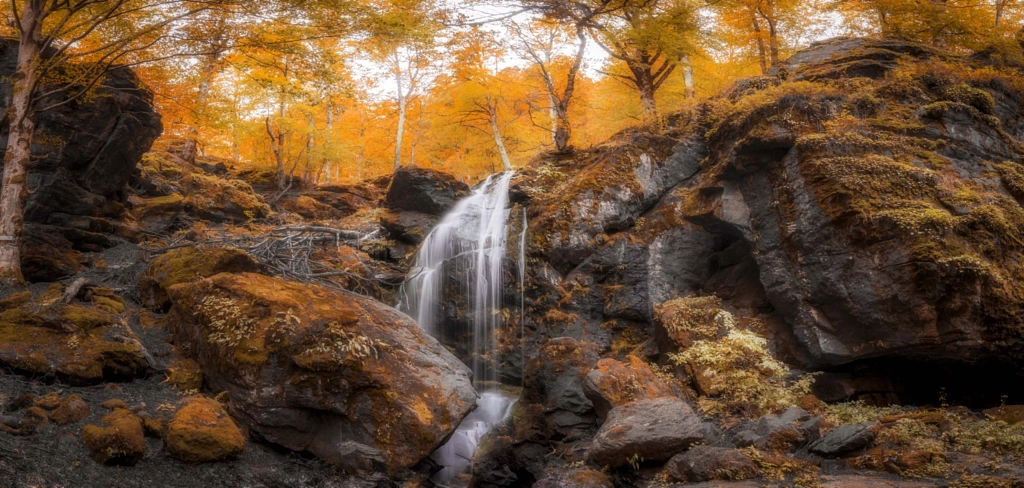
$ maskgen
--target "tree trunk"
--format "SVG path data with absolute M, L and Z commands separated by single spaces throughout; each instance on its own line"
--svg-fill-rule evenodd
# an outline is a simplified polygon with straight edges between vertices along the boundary
M 37 19 L 40 5 L 32 1 L 26 2 L 22 12 L 21 34 L 16 69 L 12 82 L 12 99 L 9 111 L 10 125 L 8 142 L 4 159 L 4 167 L 0 197 L 0 279 L 9 282 L 24 283 L 20 263 L 20 246 L 23 234 L 24 212 L 28 196 L 27 175 L 31 159 L 31 147 L 35 129 L 32 107 L 32 89 L 37 76 L 36 68 L 41 52 L 37 31 L 41 19 Z
M 266 129 L 270 139 L 272 151 L 275 157 L 277 167 L 276 176 L 277 183 L 280 190 L 286 189 L 286 180 L 284 166 L 284 157 L 283 153 L 284 137 L 283 131 L 275 132 L 272 127 L 270 117 L 265 118 Z
M 762 35 L 762 31 L 759 23 L 755 15 L 752 19 L 752 25 L 755 35 L 756 44 L 758 52 L 758 56 L 759 64 L 762 75 L 766 75 L 768 72 L 767 50 Z
M 629 68 L 633 74 L 633 81 L 639 92 L 643 114 L 643 121 L 653 121 L 657 116 L 655 97 L 656 88 L 654 78 L 650 66 L 634 65 Z
M 502 160 L 504 171 L 511 171 L 512 167 L 501 135 L 497 120 L 497 107 L 493 106 L 489 101 L 489 111 L 488 115 L 490 120 L 494 139 L 499 151 Z
M 558 147 L 558 127 L 559 125 L 558 104 L 553 93 L 549 92 L 549 113 L 551 124 L 551 137 L 552 143 Z
M 683 73 L 685 92 L 686 97 L 691 98 L 695 97 L 694 75 L 689 56 L 682 56 L 680 59 L 680 63 L 683 68 Z

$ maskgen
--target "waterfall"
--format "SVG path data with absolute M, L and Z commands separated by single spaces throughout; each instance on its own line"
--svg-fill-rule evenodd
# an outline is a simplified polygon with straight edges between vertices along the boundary
M 441 220 L 428 235 L 417 252 L 413 266 L 400 293 L 401 301 L 397 307 L 413 317 L 424 330 L 441 340 L 449 324 L 444 323 L 442 304 L 462 297 L 471 308 L 470 313 L 472 349 L 470 359 L 474 385 L 481 394 L 476 408 L 461 424 L 448 442 L 430 456 L 445 468 L 431 479 L 442 486 L 450 483 L 458 476 L 469 471 L 473 452 L 480 439 L 494 423 L 504 419 L 511 407 L 513 400 L 495 389 L 497 374 L 488 358 L 496 348 L 494 332 L 502 324 L 503 266 L 507 247 L 508 191 L 513 172 L 506 172 L 489 177 L 474 189 L 471 195 L 458 202 Z M 520 278 L 526 271 L 522 261 L 519 265 Z M 459 297 L 446 296 L 453 292 L 459 293 Z

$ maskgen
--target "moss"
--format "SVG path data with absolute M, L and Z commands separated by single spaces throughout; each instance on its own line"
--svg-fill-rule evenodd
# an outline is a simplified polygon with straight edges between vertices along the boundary
M 54 411 L 50 413 L 50 420 L 59 425 L 66 425 L 79 422 L 85 419 L 91 414 L 91 410 L 89 406 L 82 398 L 77 395 L 71 395 L 61 401 L 59 405 Z
M 0 301 L 0 312 L 4 312 L 8 310 L 16 308 L 26 304 L 32 299 L 32 293 L 28 291 L 13 294 L 6 298 Z
M 102 422 L 107 426 L 87 425 L 82 432 L 82 439 L 91 451 L 94 459 L 101 464 L 122 464 L 133 465 L 141 459 L 145 451 L 145 444 L 143 424 L 141 419 L 131 412 L 125 409 L 118 409 L 103 417 Z
M 973 87 L 965 83 L 962 83 L 948 87 L 942 91 L 942 99 L 950 101 L 965 104 L 974 108 L 983 114 L 993 115 L 995 108 L 995 99 L 991 94 L 984 90 Z
M 202 387 L 204 376 L 197 362 L 187 358 L 179 358 L 172 363 L 168 368 L 166 382 L 183 392 L 193 392 L 197 391 Z
M 201 249 L 193 247 L 188 247 L 171 251 L 153 260 L 141 278 L 139 284 L 140 297 L 146 306 L 152 308 L 161 308 L 169 305 L 168 289 L 174 285 L 189 283 L 221 273 L 237 273 L 258 271 L 258 264 L 245 252 L 234 248 Z
M 92 309 L 71 305 L 60 309 L 60 320 L 65 323 L 72 324 L 77 330 L 88 331 L 98 327 L 104 327 L 112 324 L 110 314 Z
M 172 456 L 187 462 L 210 462 L 232 457 L 245 451 L 245 441 L 240 431 L 221 405 L 212 399 L 201 397 L 192 397 L 185 406 L 178 410 L 166 428 L 166 446 Z
M 93 302 L 97 308 L 103 311 L 114 315 L 118 315 L 126 311 L 126 306 L 123 300 L 118 300 L 107 297 L 99 296 L 93 298 Z

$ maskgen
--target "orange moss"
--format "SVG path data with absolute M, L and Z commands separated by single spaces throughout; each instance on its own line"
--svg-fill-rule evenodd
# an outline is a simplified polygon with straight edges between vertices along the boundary
M 143 424 L 140 418 L 128 410 L 124 409 L 117 409 L 103 417 L 102 421 L 106 426 L 87 425 L 82 432 L 82 439 L 92 452 L 93 458 L 98 462 L 104 464 L 134 464 L 144 456 L 145 446 Z
M 203 397 L 192 397 L 185 406 L 178 410 L 166 429 L 166 445 L 172 456 L 187 462 L 211 462 L 237 455 L 245 451 L 244 438 L 235 424 L 220 404 L 214 400 Z

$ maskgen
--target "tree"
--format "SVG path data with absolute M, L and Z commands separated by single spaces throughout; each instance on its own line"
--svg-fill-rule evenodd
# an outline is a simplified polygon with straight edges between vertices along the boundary
M 12 97 L 8 115 L 9 137 L 4 159 L 4 171 L 0 196 L 0 279 L 18 282 L 24 281 L 20 265 L 20 247 L 23 230 L 24 207 L 28 196 L 27 177 L 35 128 L 34 117 L 38 113 L 76 102 L 86 97 L 102 84 L 105 74 L 113 70 L 152 61 L 153 48 L 166 39 L 174 23 L 211 8 L 215 4 L 170 0 L 13 0 L 10 6 L 19 41 L 16 69 L 12 80 Z
M 569 119 L 569 110 L 575 90 L 577 77 L 582 67 L 587 44 L 587 38 L 584 29 L 574 26 L 568 29 L 552 22 L 539 22 L 525 27 L 513 22 L 511 27 L 517 38 L 513 48 L 529 58 L 539 69 L 548 95 L 551 123 L 551 137 L 558 153 L 567 151 L 571 138 L 571 125 Z M 570 45 L 572 36 L 576 39 L 577 46 L 565 76 L 565 84 L 560 91 L 555 80 L 556 57 L 563 48 Z M 569 31 L 574 31 L 574 36 L 569 35 Z
M 844 16 L 849 25 L 868 25 L 868 32 L 888 37 L 899 38 L 951 49 L 968 51 L 981 49 L 992 43 L 1000 34 L 996 32 L 996 16 L 1001 19 L 1010 3 L 1000 2 L 993 9 L 991 4 L 975 0 L 833 0 L 827 7 Z

